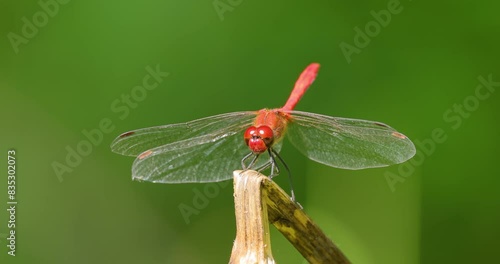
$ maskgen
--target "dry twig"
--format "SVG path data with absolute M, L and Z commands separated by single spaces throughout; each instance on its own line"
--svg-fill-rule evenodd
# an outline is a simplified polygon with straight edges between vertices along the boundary
M 234 171 L 234 188 L 236 223 L 237 230 L 230 261 L 231 264 L 248 264 L 252 263 L 266 264 L 275 263 L 272 254 L 271 249 L 268 220 L 274 225 L 310 263 L 322 263 L 343 264 L 350 263 L 343 254 L 321 230 L 283 190 L 266 176 L 254 171 Z

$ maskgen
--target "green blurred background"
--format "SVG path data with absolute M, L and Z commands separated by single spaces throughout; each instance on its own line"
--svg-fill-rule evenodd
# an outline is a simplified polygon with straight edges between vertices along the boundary
M 112 153 L 108 145 L 119 133 L 138 128 L 186 121 L 220 113 L 282 106 L 299 74 L 309 62 L 320 62 L 322 67 L 312 88 L 298 105 L 298 110 L 385 122 L 417 141 L 428 144 L 418 148 L 418 157 L 411 162 L 386 168 L 352 171 L 331 168 L 309 161 L 286 141 L 282 153 L 295 175 L 296 195 L 306 211 L 354 263 L 492 263 L 498 261 L 500 210 L 498 151 L 499 143 L 499 96 L 495 90 L 480 90 L 489 98 L 477 100 L 476 91 L 480 76 L 500 83 L 499 57 L 500 31 L 499 6 L 485 1 L 402 1 L 398 4 L 392 1 L 167 1 L 43 1 L 1 1 L 0 6 L 0 68 L 1 142 L 0 218 L 0 263 L 228 263 L 235 233 L 231 181 L 222 186 L 198 184 L 168 185 L 132 182 L 130 170 L 133 159 Z M 17 151 L 16 257 L 7 256 L 7 152 L 10 148 Z M 67 148 L 74 149 L 87 138 L 81 131 L 98 129 L 101 120 L 111 120 L 113 131 L 106 133 L 80 162 L 58 177 L 52 165 L 66 163 Z M 135 104 L 124 107 L 122 96 L 130 95 L 148 73 L 146 67 L 171 73 Z M 273 253 L 278 263 L 306 263 L 299 253 L 272 227 Z M 178 209 L 181 203 L 192 207 L 195 193 L 212 187 L 218 194 L 186 221 Z M 355 46 L 356 26 L 364 33 L 367 23 L 371 32 L 370 42 L 358 38 L 359 49 L 346 57 L 340 43 Z M 383 14 L 388 8 L 394 12 L 386 26 L 380 26 L 372 13 Z M 439 143 L 431 137 L 440 130 L 446 138 Z M 277 182 L 288 191 L 286 177 L 278 177 Z M 464 102 L 468 108 L 457 113 Z M 121 111 L 112 108 L 113 104 L 123 107 Z

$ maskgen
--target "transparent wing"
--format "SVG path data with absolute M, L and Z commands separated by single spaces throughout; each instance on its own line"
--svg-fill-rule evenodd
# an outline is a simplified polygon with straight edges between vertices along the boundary
M 415 152 L 415 148 L 411 140 L 386 124 L 372 121 L 332 117 L 316 114 L 298 111 L 291 111 L 292 117 L 288 125 L 287 136 L 293 145 L 306 156 L 311 159 L 329 166 L 348 169 L 359 169 L 375 167 L 381 167 L 404 162 L 414 156 Z
M 132 177 L 137 180 L 164 183 L 213 182 L 225 180 L 232 178 L 232 170 L 241 169 L 241 159 L 250 152 L 243 139 L 243 133 L 253 122 L 257 112 L 235 112 L 200 119 L 185 123 L 146 128 L 128 132 L 121 135 L 112 143 L 111 147 L 114 152 L 125 155 L 137 156 L 132 167 Z M 267 162 L 266 155 L 260 156 L 255 168 Z M 281 147 L 281 143 L 272 147 L 278 152 Z
M 230 128 L 236 130 L 240 128 L 251 124 L 256 115 L 256 112 L 249 112 L 237 112 L 222 114 L 195 120 L 186 123 L 172 124 L 135 130 L 124 133 L 117 137 L 111 144 L 111 150 L 116 153 L 129 156 L 137 156 L 147 150 L 176 142 L 180 142 L 187 139 L 200 137 L 200 136 L 213 134 L 222 135 Z M 194 143 L 186 140 L 185 144 L 192 144 Z M 183 143 L 179 143 L 178 147 L 183 147 Z
M 183 144 L 184 147 L 178 147 L 179 144 L 176 143 L 156 148 L 146 152 L 146 156 L 142 158 L 139 156 L 134 162 L 132 169 L 133 179 L 158 183 L 163 183 L 216 182 L 231 179 L 233 176 L 232 172 L 237 169 L 241 169 L 241 159 L 250 152 L 243 139 L 243 133 L 246 127 L 242 127 L 239 133 L 233 132 L 234 133 L 213 134 L 209 137 L 204 136 L 186 140 L 190 143 L 189 145 Z M 265 154 L 259 156 L 258 160 L 254 168 L 256 168 L 268 161 L 268 156 Z M 272 147 L 278 152 L 281 148 L 281 142 Z

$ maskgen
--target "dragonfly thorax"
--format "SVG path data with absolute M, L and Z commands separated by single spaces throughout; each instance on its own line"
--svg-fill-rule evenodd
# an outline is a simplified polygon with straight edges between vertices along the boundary
M 264 152 L 273 144 L 274 138 L 273 132 L 271 128 L 267 126 L 258 126 L 260 127 L 251 126 L 245 131 L 244 136 L 245 141 L 250 150 L 256 154 L 260 154 Z

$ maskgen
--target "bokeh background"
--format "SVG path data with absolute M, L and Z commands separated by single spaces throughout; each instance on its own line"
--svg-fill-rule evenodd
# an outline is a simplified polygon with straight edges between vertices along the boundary
M 0 169 L 0 263 L 228 263 L 235 232 L 233 200 L 230 180 L 223 185 L 195 184 L 167 185 L 133 182 L 129 170 L 134 159 L 112 153 L 108 145 L 118 134 L 132 129 L 186 121 L 221 113 L 282 106 L 299 74 L 309 62 L 320 62 L 322 67 L 315 82 L 296 109 L 329 115 L 380 121 L 391 125 L 420 144 L 416 160 L 387 168 L 352 171 L 331 168 L 309 161 L 286 141 L 281 154 L 294 172 L 297 197 L 307 212 L 354 263 L 492 263 L 497 261 L 500 234 L 499 108 L 498 85 L 480 89 L 482 100 L 476 94 L 480 76 L 500 83 L 499 56 L 500 32 L 499 5 L 488 1 L 301 1 L 167 1 L 1 1 L 0 6 L 0 121 Z M 17 168 L 16 257 L 7 256 L 7 152 L 16 149 Z M 272 227 L 273 253 L 278 263 L 306 263 L 299 253 Z M 149 73 L 147 67 L 170 73 L 155 88 L 128 104 L 124 101 Z M 100 122 L 112 123 L 81 160 L 65 161 L 69 151 L 88 139 L 83 132 L 100 129 Z M 215 192 L 204 204 L 187 217 L 180 212 L 179 205 L 194 207 L 195 194 L 206 190 Z M 385 14 L 392 9 L 390 21 L 381 26 L 372 13 Z M 370 31 L 369 41 L 357 36 L 356 28 L 365 33 L 367 23 Z M 277 182 L 287 191 L 286 177 L 278 177 Z M 353 53 L 346 55 L 342 46 L 351 45 Z M 67 165 L 66 169 L 56 173 L 55 164 Z

